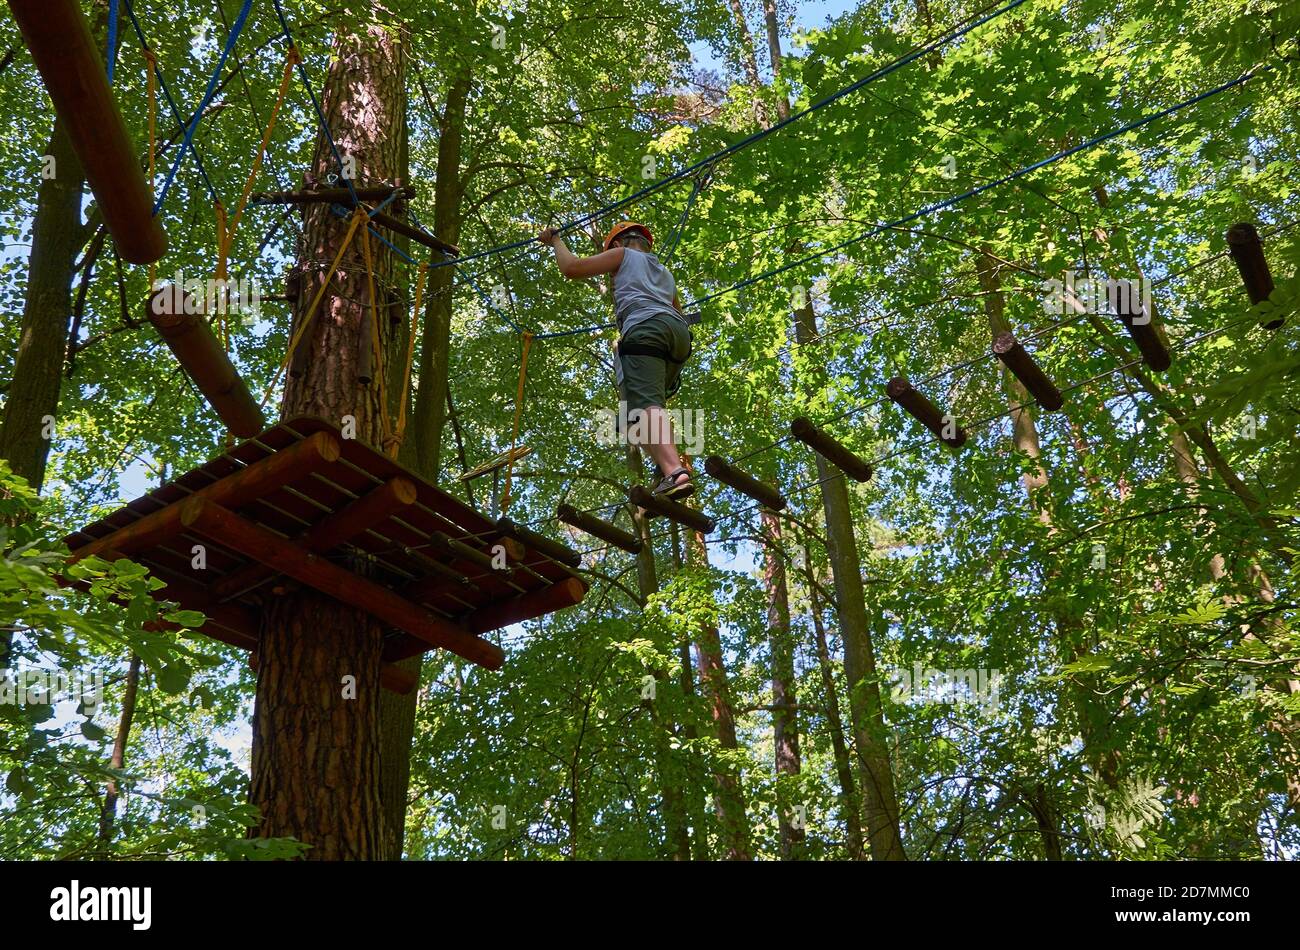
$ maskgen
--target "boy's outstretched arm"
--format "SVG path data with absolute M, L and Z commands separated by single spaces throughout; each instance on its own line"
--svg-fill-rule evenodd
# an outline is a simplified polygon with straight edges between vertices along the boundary
M 550 245 L 554 249 L 556 262 L 563 276 L 570 279 L 587 278 L 617 271 L 623 260 L 624 247 L 615 247 L 589 257 L 579 258 L 571 252 L 555 228 L 545 228 L 536 239 L 541 243 Z

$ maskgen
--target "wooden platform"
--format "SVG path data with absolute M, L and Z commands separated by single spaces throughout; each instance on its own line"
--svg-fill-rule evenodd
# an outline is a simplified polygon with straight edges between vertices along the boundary
M 167 584 L 155 595 L 208 615 L 202 634 L 253 651 L 257 650 L 262 606 L 294 584 L 314 588 L 376 616 L 388 627 L 384 655 L 387 664 L 441 646 L 492 670 L 502 665 L 503 652 L 481 634 L 578 603 L 586 592 L 586 583 L 554 555 L 568 553 L 548 540 L 549 552 L 515 537 L 508 522 L 493 522 L 456 498 L 423 481 L 363 442 L 342 438 L 337 429 L 322 420 L 305 417 L 281 423 L 65 539 L 74 558 L 130 556 Z M 403 691 L 414 684 L 386 665 L 384 685 Z M 206 569 L 192 567 L 194 545 L 204 546 Z M 505 554 L 506 569 L 493 568 L 494 549 Z

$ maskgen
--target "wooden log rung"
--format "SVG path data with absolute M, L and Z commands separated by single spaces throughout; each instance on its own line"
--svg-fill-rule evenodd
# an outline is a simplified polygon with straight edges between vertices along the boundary
M 891 400 L 932 432 L 937 439 L 954 448 L 958 448 L 965 444 L 968 436 L 964 429 L 957 425 L 954 416 L 944 414 L 926 397 L 914 388 L 905 377 L 894 377 L 886 384 L 886 393 Z
M 190 378 L 232 433 L 239 438 L 250 438 L 262 432 L 265 426 L 261 408 L 215 336 L 203 315 L 198 313 L 181 287 L 169 283 L 149 296 L 146 315 Z
M 556 510 L 556 515 L 559 520 L 631 554 L 639 554 L 643 548 L 643 542 L 631 534 L 606 521 L 577 510 L 566 504 L 560 504 Z
M 1275 286 L 1258 232 L 1252 224 L 1244 222 L 1230 227 L 1226 233 L 1227 243 L 1252 305 L 1256 305 L 1270 298 Z M 1278 329 L 1285 321 L 1279 318 L 1265 323 L 1266 329 Z
M 512 538 L 558 562 L 577 569 L 581 564 L 581 555 L 569 547 L 530 530 L 503 516 L 496 522 L 499 535 Z
M 1126 280 L 1114 280 L 1108 284 L 1108 302 L 1125 326 L 1142 356 L 1144 363 L 1153 370 L 1161 373 L 1171 366 L 1171 355 L 1154 327 L 1151 315 L 1143 305 L 1136 287 Z
M 440 239 L 430 233 L 401 221 L 382 211 L 373 211 L 370 215 L 371 223 L 407 237 L 425 246 L 453 257 L 457 257 L 461 254 L 459 248 Z
M 629 501 L 642 508 L 650 515 L 660 515 L 694 530 L 706 534 L 711 533 L 716 527 L 715 520 L 683 504 L 653 494 L 643 486 L 635 485 L 629 492 Z
M 1044 408 L 1050 411 L 1056 411 L 1062 408 L 1063 398 L 1061 393 L 1011 332 L 1003 332 L 997 336 L 992 345 L 993 351 L 1006 368 L 1018 379 L 1032 397 Z
M 816 426 L 807 417 L 799 417 L 792 421 L 790 428 L 792 436 L 841 469 L 845 474 L 859 482 L 868 482 L 873 474 L 873 467 L 837 440 Z
M 714 455 L 705 458 L 704 467 L 709 475 L 774 511 L 784 510 L 788 505 L 787 499 L 777 490 L 729 464 L 719 456 Z

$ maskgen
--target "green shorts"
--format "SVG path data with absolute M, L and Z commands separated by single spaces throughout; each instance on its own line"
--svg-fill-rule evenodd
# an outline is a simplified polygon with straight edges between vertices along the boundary
M 651 317 L 634 325 L 619 341 L 621 370 L 620 397 L 626 402 L 628 412 L 645 409 L 653 406 L 664 407 L 668 398 L 677 391 L 682 366 L 691 354 L 692 336 L 686 323 L 676 317 L 665 315 Z M 671 355 L 671 360 L 649 355 L 626 355 L 622 351 L 625 344 L 651 347 Z

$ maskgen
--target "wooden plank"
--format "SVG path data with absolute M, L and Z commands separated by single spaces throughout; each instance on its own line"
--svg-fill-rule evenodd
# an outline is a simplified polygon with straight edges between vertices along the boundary
M 886 392 L 889 398 L 926 427 L 937 439 L 954 448 L 960 448 L 967 440 L 967 432 L 957 425 L 954 417 L 940 413 L 939 409 L 926 397 L 914 388 L 905 377 L 896 377 L 889 380 L 886 386 Z
M 167 284 L 150 295 L 145 314 L 190 378 L 232 433 L 243 440 L 262 433 L 265 424 L 261 409 L 213 332 L 208 322 L 189 297 L 176 284 Z
M 654 495 L 642 485 L 632 486 L 629 496 L 630 501 L 652 514 L 661 515 L 699 532 L 706 534 L 712 532 L 716 526 L 715 520 L 683 504 Z
M 300 543 L 315 553 L 325 553 L 349 541 L 366 530 L 373 524 L 414 503 L 417 497 L 414 484 L 408 479 L 398 476 L 386 482 L 319 522 L 302 536 Z M 277 575 L 277 571 L 255 561 L 221 579 L 210 588 L 213 598 L 220 601 L 241 593 Z
M 490 669 L 498 669 L 505 660 L 500 648 L 473 635 L 462 626 L 437 617 L 393 592 L 346 570 L 261 527 L 244 520 L 220 505 L 196 495 L 180 505 L 182 524 L 271 567 L 327 595 L 364 611 L 435 646 L 442 647 Z
M 465 618 L 465 624 L 472 633 L 480 634 L 551 613 L 579 603 L 587 591 L 587 584 L 578 578 L 570 578 L 565 581 L 540 589 L 510 600 L 489 605 L 476 610 Z
M 1003 332 L 997 336 L 992 345 L 993 351 L 997 357 L 1044 409 L 1056 411 L 1063 407 L 1063 396 L 1057 388 L 1019 342 L 1011 332 Z
M 595 537 L 632 554 L 637 554 L 643 549 L 643 541 L 611 523 L 575 509 L 571 506 L 563 504 L 557 507 L 557 518 Z
M 336 460 L 339 456 L 339 441 L 328 432 L 319 432 L 230 476 L 199 490 L 186 501 L 199 498 L 236 508 L 269 491 L 302 478 L 318 465 Z M 75 548 L 70 557 L 71 562 L 111 549 L 116 549 L 126 554 L 149 547 L 179 532 L 181 528 L 180 509 L 182 503 L 175 503 L 126 525 L 95 541 Z

